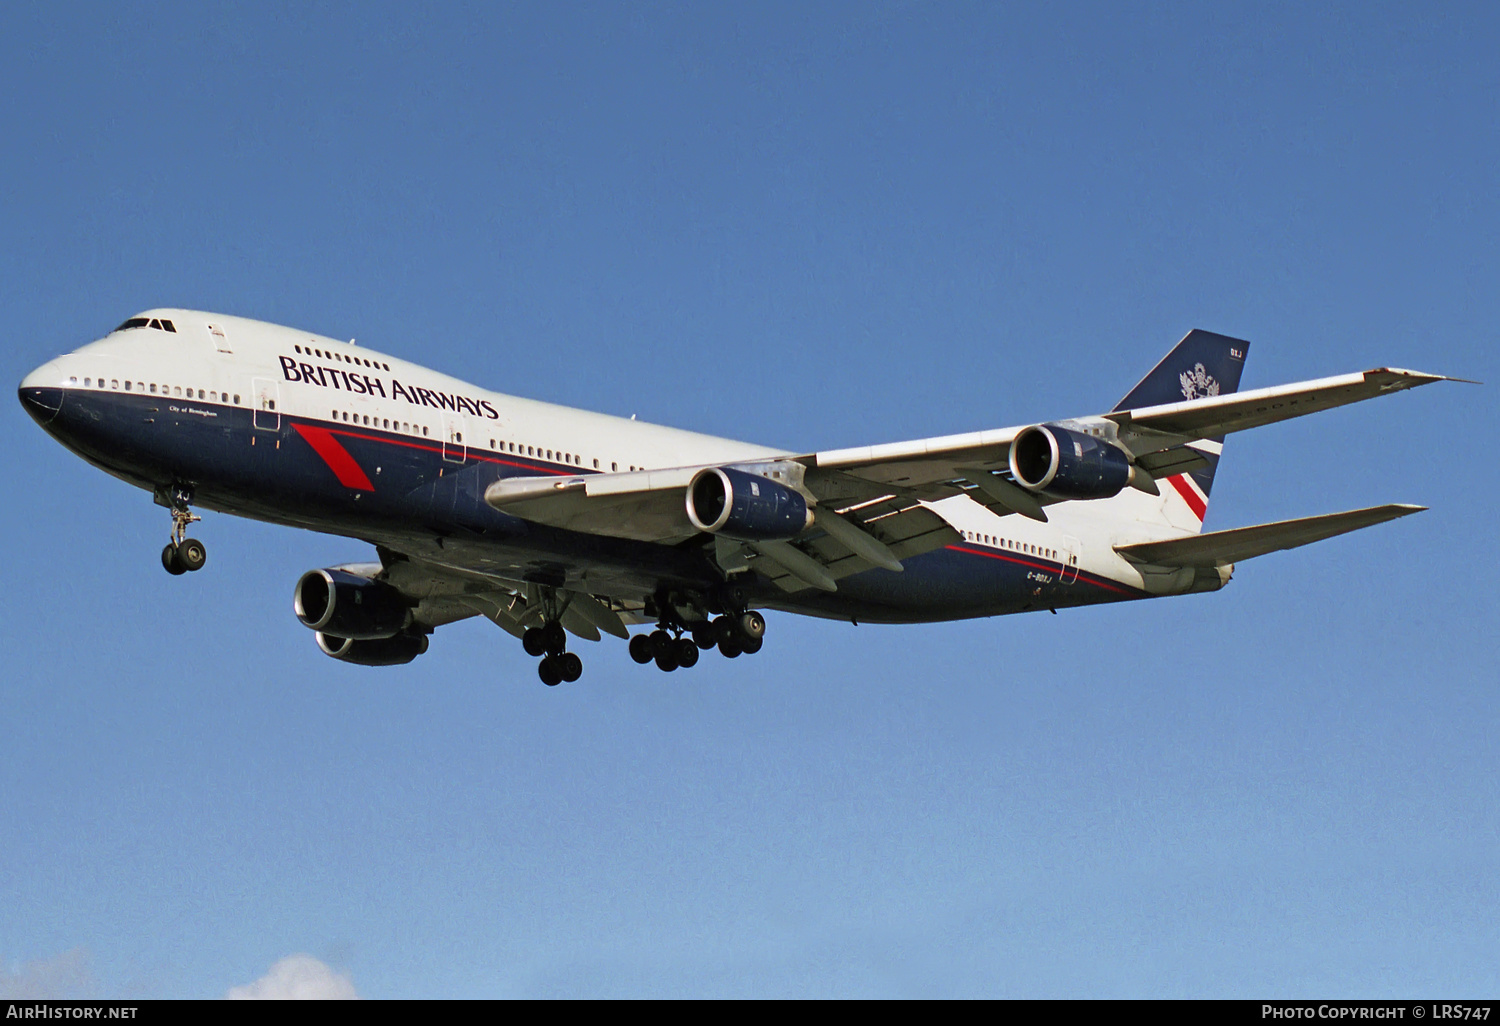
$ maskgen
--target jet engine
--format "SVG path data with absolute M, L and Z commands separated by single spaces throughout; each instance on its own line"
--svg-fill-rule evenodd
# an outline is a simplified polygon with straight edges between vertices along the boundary
M 686 511 L 693 526 L 702 531 L 745 540 L 787 539 L 796 535 L 812 524 L 812 516 L 805 499 L 800 493 L 771 480 L 732 468 L 708 468 L 697 473 L 689 484 L 686 497 Z
M 1013 441 L 1009 457 L 1010 468 L 1015 481 L 1029 490 L 1065 499 L 1098 499 L 1116 496 L 1132 479 L 1135 470 L 1126 452 L 1103 439 L 1053 425 L 1041 425 L 1024 429 Z
M 404 633 L 390 637 L 372 640 L 357 640 L 329 635 L 319 631 L 315 636 L 319 648 L 326 654 L 341 661 L 364 666 L 383 666 L 402 665 L 410 662 L 427 651 L 429 644 L 428 635 Z
M 322 569 L 308 572 L 297 583 L 294 595 L 294 610 L 299 620 L 311 629 L 333 637 L 363 642 L 393 638 L 411 624 L 411 608 L 398 590 L 387 584 L 340 569 Z

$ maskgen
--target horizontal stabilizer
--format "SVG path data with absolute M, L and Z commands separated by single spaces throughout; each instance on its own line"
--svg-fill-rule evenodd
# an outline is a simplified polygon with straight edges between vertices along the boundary
M 1264 524 L 1167 540 L 1115 547 L 1121 556 L 1134 563 L 1160 566 L 1203 567 L 1222 566 L 1272 552 L 1301 546 L 1425 510 L 1421 505 L 1390 504 L 1370 508 Z

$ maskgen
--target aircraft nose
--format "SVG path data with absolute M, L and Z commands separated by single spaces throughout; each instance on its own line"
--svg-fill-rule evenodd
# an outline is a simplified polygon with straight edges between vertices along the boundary
M 42 425 L 49 423 L 57 414 L 61 408 L 63 393 L 61 388 L 29 387 L 22 387 L 18 390 L 21 403 L 31 417 Z
M 44 426 L 56 417 L 62 406 L 64 395 L 62 380 L 57 374 L 56 360 L 36 369 L 22 381 L 18 389 L 18 396 L 23 407 L 32 418 Z

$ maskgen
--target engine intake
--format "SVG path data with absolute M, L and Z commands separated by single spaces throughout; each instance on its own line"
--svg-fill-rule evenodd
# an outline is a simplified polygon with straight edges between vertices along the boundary
M 1129 457 L 1124 451 L 1100 438 L 1052 425 L 1041 425 L 1024 429 L 1012 443 L 1009 459 L 1011 472 L 1017 482 L 1029 490 L 1067 499 L 1098 499 L 1115 496 L 1131 481 L 1133 470 Z
M 686 499 L 686 509 L 690 522 L 699 530 L 745 540 L 788 539 L 809 527 L 813 520 L 806 501 L 800 493 L 773 481 L 732 468 L 710 468 L 698 472 L 689 484 Z
M 427 651 L 429 644 L 428 636 L 424 634 L 399 634 L 392 637 L 374 640 L 357 640 L 329 635 L 319 631 L 315 636 L 319 648 L 326 654 L 341 661 L 364 666 L 383 666 L 402 665 L 410 662 Z
M 337 638 L 361 641 L 387 639 L 399 634 L 412 622 L 411 609 L 399 591 L 389 585 L 339 569 L 322 569 L 308 572 L 298 581 L 294 595 L 294 610 L 299 620 L 309 628 Z

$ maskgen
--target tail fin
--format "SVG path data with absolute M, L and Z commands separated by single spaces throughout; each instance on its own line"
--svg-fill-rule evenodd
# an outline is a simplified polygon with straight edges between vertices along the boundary
M 1249 342 L 1196 329 L 1189 332 L 1114 408 L 1115 412 L 1184 401 L 1211 395 L 1231 394 L 1237 391 Z
M 1196 329 L 1189 332 L 1114 408 L 1115 412 L 1233 393 L 1237 391 L 1249 345 L 1247 341 Z M 1193 445 L 1208 460 L 1208 466 L 1165 479 L 1188 505 L 1201 527 L 1223 445 L 1222 436 Z

